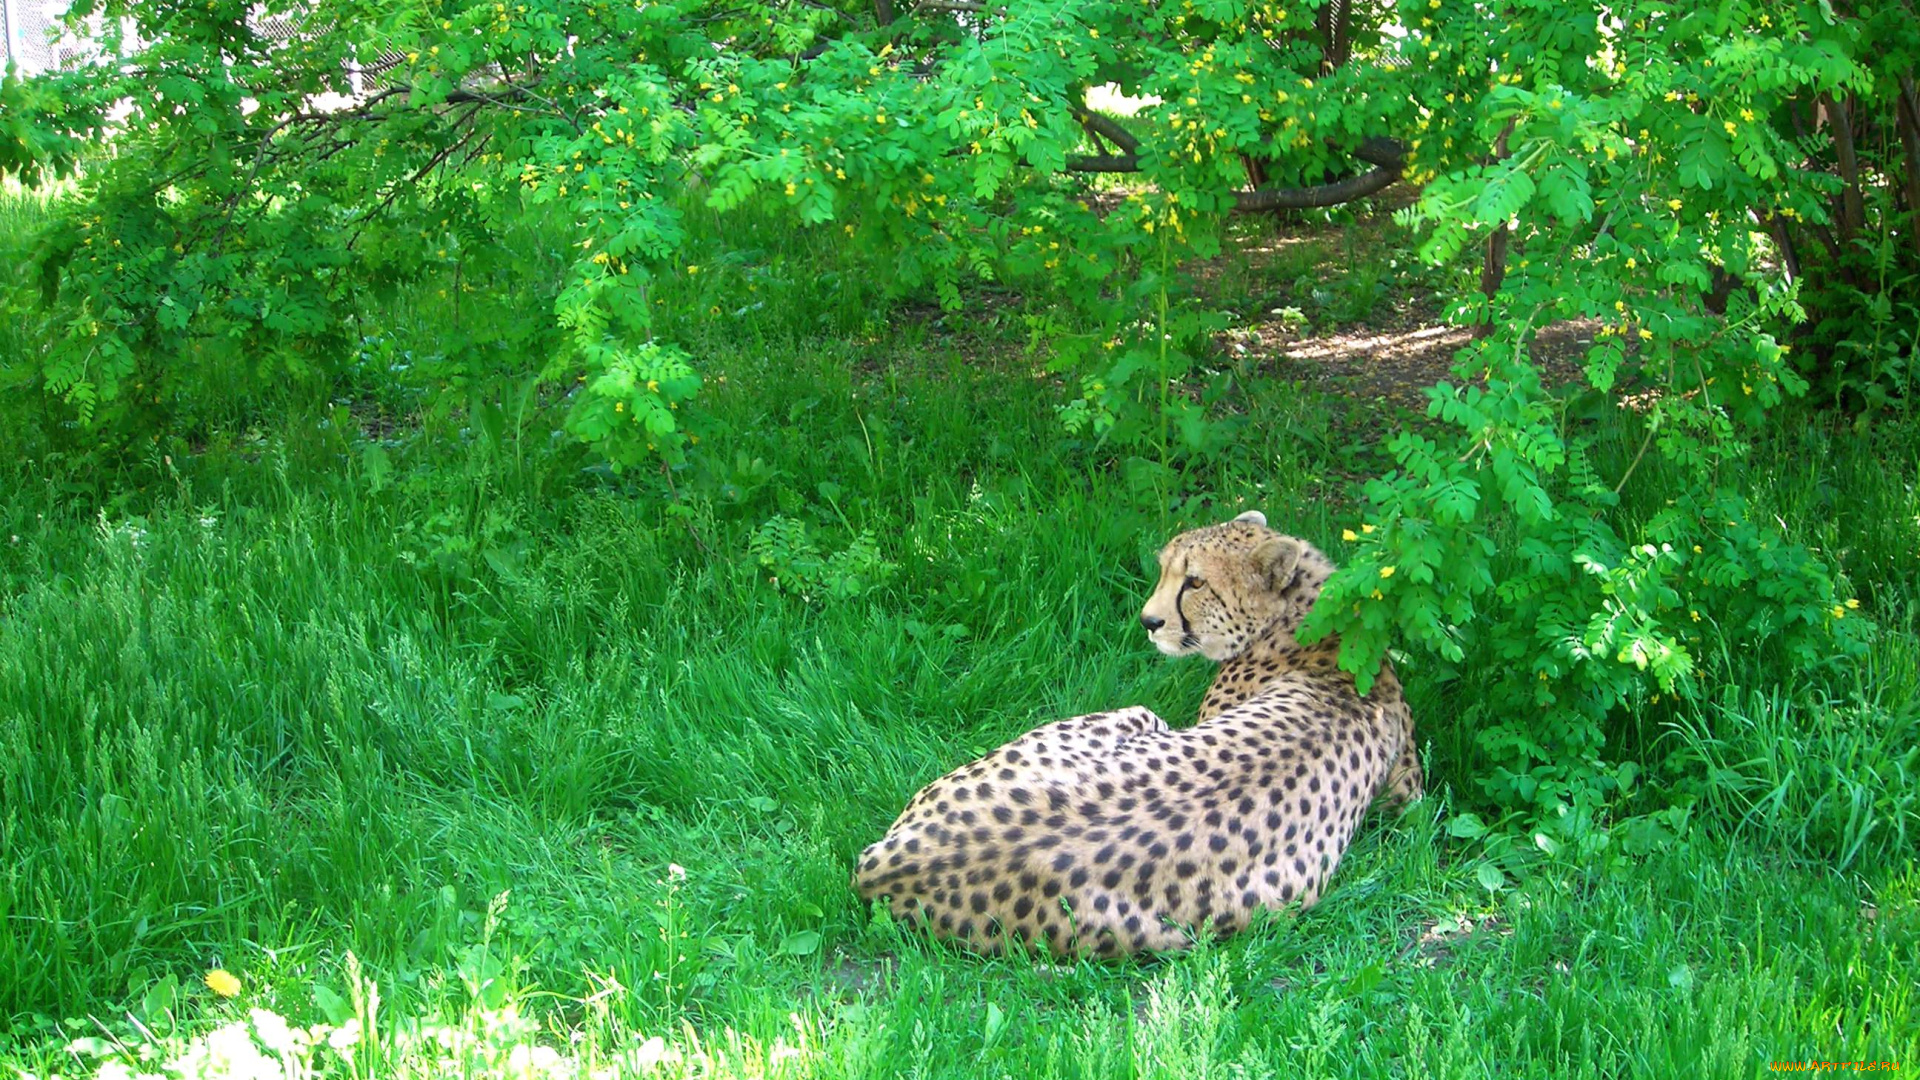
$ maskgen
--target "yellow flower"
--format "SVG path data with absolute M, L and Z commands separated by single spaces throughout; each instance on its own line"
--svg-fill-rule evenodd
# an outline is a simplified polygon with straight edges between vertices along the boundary
M 1350 529 L 1346 529 L 1341 533 L 1343 541 L 1352 542 L 1358 539 L 1357 533 Z
M 616 413 L 625 413 L 625 401 L 616 401 L 615 408 Z
M 1700 622 L 1700 616 L 1697 610 L 1691 609 L 1688 611 L 1693 622 Z
M 647 384 L 647 389 L 651 392 L 657 393 L 659 390 L 659 383 L 655 380 L 649 380 Z
M 1703 550 L 1702 546 L 1695 544 L 1692 549 L 1695 554 L 1703 554 Z
M 1841 605 L 1835 605 L 1831 610 L 1832 618 L 1839 619 L 1844 617 L 1847 609 Z
M 1677 198 L 1669 199 L 1667 204 L 1671 210 L 1677 211 L 1681 209 L 1682 204 L 1681 200 Z
M 1749 108 L 1741 108 L 1740 113 L 1741 118 L 1749 123 L 1755 121 L 1755 113 Z
M 224 969 L 217 968 L 207 972 L 204 978 L 205 985 L 217 995 L 223 998 L 231 998 L 237 996 L 242 990 L 242 983 L 236 976 Z
M 1737 130 L 1737 125 L 1732 121 L 1723 121 L 1723 127 L 1729 135 L 1735 134 Z
M 694 275 L 698 273 L 700 267 L 696 264 L 689 264 L 686 269 L 687 273 L 690 275 Z
M 1091 38 L 1098 39 L 1100 35 L 1097 28 L 1090 28 L 1089 33 Z
M 1391 578 L 1396 573 L 1396 566 L 1386 566 L 1379 569 L 1379 576 L 1383 579 Z
M 1360 531 L 1364 534 L 1370 534 L 1374 532 L 1376 527 L 1371 524 L 1363 524 Z
M 1370 598 L 1374 600 L 1380 600 L 1384 599 L 1383 593 L 1376 587 L 1370 594 Z
M 1857 610 L 1860 606 L 1860 601 L 1856 598 L 1850 598 L 1845 603 L 1845 607 L 1851 610 Z

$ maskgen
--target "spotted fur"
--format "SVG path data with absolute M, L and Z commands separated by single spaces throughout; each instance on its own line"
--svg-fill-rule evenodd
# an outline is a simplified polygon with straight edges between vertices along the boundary
M 1140 616 L 1153 644 L 1168 655 L 1202 654 L 1222 664 L 1193 728 L 1174 730 L 1149 710 L 1138 707 L 1068 719 L 1041 727 L 928 785 L 914 797 L 884 838 L 864 850 L 854 880 L 862 897 L 886 899 L 895 916 L 983 951 L 997 951 L 1013 938 L 1058 954 L 1114 955 L 1185 948 L 1201 933 L 1228 934 L 1246 928 L 1255 909 L 1315 904 L 1376 794 L 1400 806 L 1421 796 L 1422 780 L 1408 709 L 1390 665 L 1364 699 L 1336 664 L 1337 640 L 1302 646 L 1293 636 L 1334 566 L 1307 542 L 1275 533 L 1257 512 L 1175 537 L 1160 553 L 1161 578 Z

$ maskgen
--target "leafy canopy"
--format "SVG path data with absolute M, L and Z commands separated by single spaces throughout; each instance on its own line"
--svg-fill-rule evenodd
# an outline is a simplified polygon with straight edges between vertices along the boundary
M 1216 319 L 1181 296 L 1183 270 L 1216 253 L 1230 213 L 1336 205 L 1410 178 L 1421 190 L 1403 216 L 1433 263 L 1456 268 L 1451 317 L 1484 330 L 1430 400 L 1440 433 L 1398 435 L 1387 446 L 1397 467 L 1365 488 L 1370 512 L 1310 629 L 1343 634 L 1343 659 L 1366 684 L 1394 638 L 1414 646 L 1445 679 L 1473 654 L 1499 673 L 1462 707 L 1490 760 L 1486 791 L 1504 804 L 1542 809 L 1593 804 L 1633 782 L 1603 757 L 1605 716 L 1631 695 L 1675 692 L 1697 664 L 1703 611 L 1737 637 L 1809 666 L 1848 637 L 1831 570 L 1781 536 L 1717 477 L 1805 381 L 1786 336 L 1803 315 L 1791 231 L 1850 217 L 1863 182 L 1831 167 L 1838 102 L 1869 112 L 1903 92 L 1873 61 L 1911 65 L 1919 22 L 1824 3 L 1619 4 L 1192 0 L 1150 6 L 1090 0 L 892 1 L 336 0 L 258 5 L 230 0 L 82 0 L 110 60 L 45 82 L 9 82 L 5 172 L 71 171 L 83 145 L 102 145 L 36 255 L 53 340 L 34 375 L 90 432 L 127 439 L 174 423 L 193 373 L 218 369 L 242 384 L 328 379 L 353 351 L 359 310 L 385 287 L 450 268 L 473 305 L 513 274 L 498 239 L 534 208 L 563 221 L 571 247 L 548 327 L 453 347 L 526 351 L 570 394 L 567 427 L 619 469 L 682 460 L 698 439 L 699 360 L 661 331 L 661 282 L 703 271 L 684 251 L 686 199 L 723 211 L 781 216 L 831 237 L 896 295 L 924 292 L 957 309 L 970 282 L 1001 281 L 1054 306 L 1053 365 L 1080 379 L 1062 421 L 1173 459 L 1219 451 L 1222 430 L 1190 393 Z M 1530 354 L 1536 330 L 1571 317 L 1598 321 L 1583 397 L 1547 389 Z M 1627 468 L 1603 476 L 1587 422 L 1621 408 L 1645 440 Z M 1088 112 L 1085 91 L 1108 82 L 1148 102 L 1131 120 Z M 1658 476 L 1652 509 L 1627 513 L 1636 481 Z

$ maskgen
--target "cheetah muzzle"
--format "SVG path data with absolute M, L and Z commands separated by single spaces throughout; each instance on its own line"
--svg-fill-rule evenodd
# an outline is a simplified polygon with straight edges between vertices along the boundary
M 1334 568 L 1325 555 L 1301 540 L 1272 531 L 1257 511 L 1225 523 L 1180 534 L 1159 553 L 1160 578 L 1140 617 L 1155 648 L 1171 656 L 1201 654 L 1222 664 L 1192 728 L 1176 730 L 1141 706 L 1067 719 L 1037 729 L 923 787 L 882 839 L 861 853 L 853 882 L 863 898 L 885 898 L 895 917 L 981 951 L 998 951 L 1014 939 L 1060 954 L 1119 955 L 1186 948 L 1201 934 L 1229 935 L 1248 926 L 1255 908 L 1309 907 L 1318 900 L 1369 804 L 1378 796 L 1402 806 L 1422 795 L 1422 777 L 1407 706 L 1390 665 L 1365 698 L 1336 663 L 1337 638 L 1303 646 L 1293 635 Z

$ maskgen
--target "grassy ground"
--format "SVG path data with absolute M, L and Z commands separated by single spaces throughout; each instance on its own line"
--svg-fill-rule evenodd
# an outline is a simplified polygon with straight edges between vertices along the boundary
M 104 1063 L 245 1059 L 220 1024 L 251 1023 L 258 1041 L 342 1075 L 1101 1076 L 1754 1076 L 1775 1061 L 1889 1061 L 1920 1069 L 1920 719 L 1915 710 L 1920 512 L 1913 432 L 1857 435 L 1810 422 L 1757 455 L 1752 486 L 1800 536 L 1837 559 L 1881 629 L 1866 667 L 1792 682 L 1745 656 L 1711 657 L 1712 690 L 1620 719 L 1620 749 L 1655 764 L 1656 803 L 1688 807 L 1685 826 L 1604 861 L 1544 857 L 1519 879 L 1491 875 L 1454 815 L 1475 802 L 1473 735 L 1453 722 L 1466 689 L 1408 678 L 1434 794 L 1402 819 L 1371 822 L 1321 905 L 1202 952 L 1143 964 L 1066 966 L 960 955 L 877 922 L 848 889 L 850 861 L 923 782 L 1045 720 L 1129 703 L 1190 717 L 1208 671 L 1155 658 L 1134 625 L 1155 546 L 1176 529 L 1251 508 L 1339 553 L 1341 475 L 1359 466 L 1341 438 L 1343 403 L 1278 379 L 1254 380 L 1239 403 L 1255 416 L 1238 458 L 1182 477 L 1126 467 L 1058 435 L 1055 387 L 1030 375 L 1015 317 L 966 328 L 876 318 L 811 275 L 722 273 L 715 294 L 771 295 L 772 315 L 688 321 L 725 449 L 682 478 L 687 497 L 671 504 L 550 448 L 545 414 L 498 439 L 408 412 L 404 395 L 356 403 L 378 426 L 302 412 L 88 484 L 26 459 L 0 481 L 0 1068 L 90 1076 Z M 874 541 L 875 557 L 762 565 L 746 552 L 774 515 L 803 524 L 824 557 Z M 391 313 L 395 350 L 424 342 L 443 314 L 426 298 Z M 330 1030 L 335 1047 L 309 1047 L 251 1008 Z M 216 967 L 239 976 L 230 1000 L 201 984 Z

